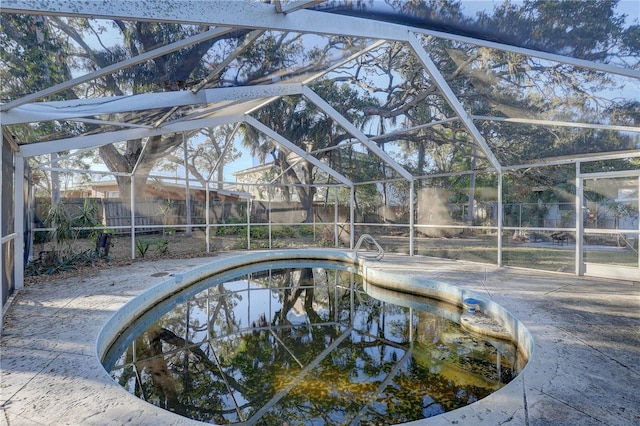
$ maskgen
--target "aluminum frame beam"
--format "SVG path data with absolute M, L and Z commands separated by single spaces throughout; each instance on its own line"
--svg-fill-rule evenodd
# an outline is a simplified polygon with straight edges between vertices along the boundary
M 407 170 L 402 167 L 384 151 L 374 143 L 371 142 L 367 136 L 358 129 L 349 121 L 310 88 L 305 86 L 303 90 L 303 95 L 318 107 L 326 113 L 349 133 L 362 143 L 372 152 L 392 168 L 403 177 L 409 181 L 413 180 L 413 176 Z
M 245 122 L 263 133 L 275 141 L 275 142 L 308 161 L 340 182 L 350 187 L 353 187 L 353 182 L 324 163 L 303 150 L 270 128 L 249 115 L 245 115 L 244 120 Z
M 311 7 L 324 1 L 325 0 L 294 0 L 288 3 L 283 7 L 280 0 L 276 0 L 276 8 L 278 12 L 286 14 Z M 278 11 L 278 6 L 281 8 Z
M 302 369 L 301 371 L 297 373 L 293 380 L 287 384 L 266 403 L 258 410 L 254 413 L 252 417 L 245 422 L 246 425 L 250 426 L 261 420 L 262 416 L 279 401 L 286 396 L 290 389 L 297 385 L 315 368 L 341 344 L 346 338 L 350 336 L 354 328 L 350 326 L 328 346 Z
M 428 128 L 447 123 L 459 120 L 459 117 L 453 117 L 435 121 L 434 121 L 420 125 L 398 130 L 380 135 L 368 138 L 373 141 L 382 140 L 384 141 L 385 139 L 398 136 L 402 136 L 421 129 Z
M 440 72 L 415 35 L 411 34 L 408 38 L 408 42 L 410 47 L 426 69 L 426 70 L 432 78 L 449 104 L 454 110 L 466 129 L 483 151 L 489 161 L 494 168 L 499 171 L 501 170 L 501 165 L 486 141 L 473 122 L 471 117 L 466 111 Z
M 317 73 L 303 80 L 302 83 L 306 85 L 331 72 L 349 62 L 356 59 L 361 56 L 387 43 L 387 40 L 379 40 L 372 43 L 368 46 L 348 56 L 337 62 L 333 65 L 320 72 Z
M 239 46 L 220 63 L 197 85 L 192 89 L 192 93 L 196 93 L 203 89 L 208 84 L 209 84 L 218 77 L 223 70 L 234 60 L 241 54 L 249 48 L 254 41 L 266 32 L 262 30 L 256 30 L 246 35 L 240 46 Z
M 628 150 L 626 151 L 596 153 L 590 154 L 576 155 L 564 157 L 552 157 L 545 159 L 538 159 L 537 162 L 516 165 L 504 166 L 502 170 L 515 170 L 527 168 L 532 168 L 571 164 L 578 162 L 588 162 L 608 160 L 634 158 L 640 158 L 640 150 Z
M 550 120 L 519 118 L 517 118 L 473 115 L 470 117 L 474 120 L 496 121 L 503 122 L 508 122 L 526 124 L 533 124 L 547 126 L 569 127 L 597 129 L 619 131 L 640 132 L 640 127 L 634 126 L 611 125 L 579 122 L 556 121 Z
M 51 15 L 76 16 L 96 18 L 169 22 L 191 24 L 203 24 L 324 34 L 340 35 L 400 41 L 407 41 L 408 27 L 387 22 L 311 10 L 299 10 L 294 14 L 279 13 L 274 5 L 255 2 L 236 2 L 225 0 L 208 0 L 211 7 L 203 8 L 200 0 L 180 1 L 180 7 L 176 7 L 170 2 L 159 0 L 148 0 L 144 2 L 123 2 L 119 0 L 107 0 L 99 2 L 87 2 L 83 0 L 50 1 L 28 0 L 3 0 L 2 5 L 3 12 Z M 603 64 L 556 54 L 439 31 L 411 27 L 411 30 L 417 33 L 530 56 L 589 69 L 640 79 L 640 70 Z
M 470 37 L 412 27 L 413 32 L 420 34 L 455 41 L 457 41 L 483 47 L 529 56 L 551 61 L 570 65 L 582 68 L 634 78 L 640 78 L 640 71 L 634 69 L 621 67 L 608 64 L 594 62 L 562 55 L 540 51 L 528 48 L 524 48 L 507 44 L 483 40 Z
M 157 129 L 132 129 L 74 137 L 52 141 L 46 141 L 21 145 L 21 151 L 23 156 L 27 157 L 52 153 L 76 149 L 93 148 L 113 143 L 126 141 L 133 139 L 138 139 L 167 134 L 226 124 L 232 124 L 243 120 L 243 114 L 236 114 L 234 115 L 220 116 L 197 120 L 186 121 L 181 123 L 169 124 Z
M 302 84 L 306 86 L 307 84 L 312 82 L 341 66 L 350 61 L 355 59 L 360 56 L 386 43 L 386 40 L 380 40 L 375 42 L 363 49 L 343 59 L 332 66 L 303 80 Z M 249 114 L 266 106 L 282 97 L 280 96 L 274 96 L 273 98 L 267 99 L 262 103 L 254 107 L 247 111 L 246 110 L 246 114 Z
M 189 91 L 180 91 L 142 94 L 127 96 L 106 97 L 63 101 L 37 102 L 19 106 L 5 112 L 0 112 L 0 120 L 4 126 L 8 125 L 53 120 L 67 120 L 105 114 L 113 114 L 161 108 L 169 108 L 179 106 L 203 105 L 226 101 L 243 100 L 302 94 L 303 88 L 303 83 L 286 83 L 270 85 L 233 87 L 206 89 L 196 93 Z
M 332 71 L 348 62 L 353 60 L 366 53 L 386 43 L 386 40 L 380 40 L 371 44 L 360 51 L 356 52 L 324 70 L 315 74 L 310 76 L 302 81 L 302 85 L 306 85 L 318 79 Z M 275 96 L 266 100 L 258 106 L 253 107 L 245 113 L 249 114 L 254 111 L 258 110 L 282 97 L 280 96 Z
M 152 59 L 210 39 L 231 32 L 233 29 L 225 28 L 216 28 L 185 39 L 139 55 L 84 75 L 50 87 L 46 89 L 24 96 L 16 100 L 0 105 L 0 111 L 6 111 L 29 102 L 63 91 L 83 83 L 117 71 L 121 69 L 141 63 Z
M 196 0 L 183 0 L 179 2 L 180 7 L 163 0 L 150 0 L 143 2 L 123 2 L 119 0 L 106 0 L 98 2 L 79 0 L 50 1 L 28 0 L 3 0 L 2 6 L 3 12 L 86 17 L 89 18 L 120 19 L 131 21 L 152 21 L 194 24 L 205 24 L 222 26 L 336 35 L 396 40 L 407 32 L 405 27 L 401 25 L 304 9 L 289 14 L 279 13 L 274 5 L 258 2 L 240 2 L 224 0 L 207 0 L 207 7 L 203 8 L 203 2 Z

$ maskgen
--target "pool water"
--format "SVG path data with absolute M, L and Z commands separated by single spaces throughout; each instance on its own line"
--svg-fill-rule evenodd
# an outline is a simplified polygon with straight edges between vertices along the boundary
M 427 299 L 383 291 L 375 293 L 380 300 L 364 292 L 362 277 L 344 265 L 306 262 L 289 267 L 268 266 L 230 272 L 200 282 L 164 301 L 138 319 L 115 343 L 104 358 L 105 367 L 116 381 L 131 393 L 148 402 L 186 417 L 215 424 L 238 423 L 268 425 L 291 425 L 394 424 L 426 418 L 473 403 L 502 387 L 518 374 L 524 363 L 513 344 L 472 334 L 458 326 L 462 308 Z

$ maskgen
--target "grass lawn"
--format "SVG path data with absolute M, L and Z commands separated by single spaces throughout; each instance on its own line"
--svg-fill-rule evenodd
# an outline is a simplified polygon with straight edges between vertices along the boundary
M 502 258 L 504 266 L 524 267 L 549 271 L 570 272 L 575 271 L 575 245 L 558 246 L 547 243 L 513 243 L 509 241 L 504 243 Z M 489 263 L 497 263 L 497 238 L 489 236 L 477 236 L 466 238 L 462 237 L 452 238 L 416 238 L 416 254 L 453 259 Z M 633 249 L 603 246 L 590 246 L 583 257 L 587 262 L 634 267 L 638 265 L 638 255 Z
M 493 264 L 497 263 L 497 237 L 489 235 L 461 235 L 453 237 L 415 237 L 415 254 L 436 257 Z M 534 269 L 572 273 L 575 269 L 575 246 L 571 244 L 560 246 L 546 242 L 530 243 L 517 243 L 505 237 L 502 257 L 504 266 L 524 267 Z M 136 239 L 138 243 L 143 242 L 149 246 L 144 256 L 149 258 L 201 256 L 206 254 L 205 234 L 197 228 L 190 237 L 181 232 L 163 236 L 159 234 L 138 235 Z M 588 246 L 584 257 L 587 262 L 629 266 L 638 266 L 638 254 L 630 249 L 605 246 Z M 273 248 L 324 247 L 332 245 L 332 241 L 325 241 L 318 235 L 300 232 L 295 235 L 283 235 L 279 238 L 272 238 L 271 244 Z M 246 249 L 246 231 L 237 235 L 212 236 L 210 242 L 212 253 Z M 408 237 L 373 235 L 386 252 L 408 253 L 409 243 Z M 110 257 L 115 260 L 130 259 L 132 250 L 130 237 L 123 235 L 113 237 L 113 246 L 110 251 Z M 75 251 L 91 250 L 96 244 L 87 239 L 78 239 L 73 244 Z M 268 239 L 260 238 L 252 238 L 252 248 L 268 248 Z M 51 243 L 33 245 L 35 257 L 42 250 L 52 250 Z M 341 240 L 341 247 L 348 247 L 348 235 L 345 241 Z M 136 245 L 136 257 L 142 257 Z

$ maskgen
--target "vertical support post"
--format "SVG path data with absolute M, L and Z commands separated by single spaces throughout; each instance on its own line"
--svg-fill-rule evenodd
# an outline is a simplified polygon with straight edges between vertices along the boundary
M 640 278 L 640 220 L 638 220 L 638 234 L 637 234 L 635 239 L 638 249 L 637 251 L 638 255 L 638 275 Z M 640 210 L 640 195 L 639 195 L 636 201 L 636 206 L 639 212 Z M 640 175 L 638 175 L 638 194 L 640 194 Z
M 584 182 L 583 181 L 580 170 L 580 162 L 577 160 L 575 174 L 576 174 L 575 183 L 576 187 L 575 206 L 575 227 L 576 231 L 575 260 L 575 273 L 578 277 L 584 274 L 584 263 L 583 254 L 584 234 L 583 211 L 582 207 L 583 203 Z
M 25 205 L 24 188 L 25 159 L 21 155 L 13 154 L 14 162 L 14 232 L 18 234 L 14 242 L 14 269 L 15 289 L 21 289 L 24 285 L 24 250 L 25 246 L 24 231 L 24 209 Z
M 354 209 L 355 201 L 355 185 L 350 186 L 350 244 L 349 248 L 352 249 L 354 248 L 355 220 L 355 213 Z
M 497 263 L 499 267 L 503 265 L 502 257 L 503 243 L 503 174 L 501 170 L 498 173 L 498 195 L 497 234 L 497 244 L 498 248 L 497 253 Z
M 132 173 L 130 176 L 130 215 L 131 225 L 130 223 L 131 231 L 131 258 L 135 260 L 135 245 L 136 247 L 135 240 L 135 206 L 135 177 Z
M 205 228 L 206 248 L 206 252 L 209 253 L 210 251 L 210 196 L 209 181 L 207 181 L 205 187 Z
M 336 185 L 334 188 L 334 245 L 336 248 L 339 246 L 338 233 L 339 209 L 338 204 L 338 193 L 339 189 Z
M 268 235 L 269 241 L 268 246 L 270 250 L 272 247 L 272 226 L 271 221 L 272 223 L 271 216 L 271 187 L 267 187 L 268 203 Z
M 4 274 L 5 265 L 4 264 L 4 230 L 2 226 L 4 214 L 2 198 L 0 194 L 0 273 Z M 3 170 L 2 168 L 4 160 L 4 147 L 5 141 L 3 135 L 3 126 L 0 126 L 0 139 L 1 143 L 0 148 L 0 188 L 4 188 L 4 183 Z M 0 279 L 0 333 L 3 329 L 3 302 L 5 299 L 5 287 Z M 16 158 L 15 157 L 15 153 L 11 154 Z
M 247 218 L 246 216 L 247 224 L 247 249 L 250 250 L 250 201 L 250 195 L 248 195 L 247 198 L 247 213 L 246 211 Z
M 414 255 L 414 245 L 415 211 L 414 194 L 415 186 L 413 178 L 410 182 L 410 192 L 409 197 L 410 209 L 409 232 L 409 255 L 412 256 Z

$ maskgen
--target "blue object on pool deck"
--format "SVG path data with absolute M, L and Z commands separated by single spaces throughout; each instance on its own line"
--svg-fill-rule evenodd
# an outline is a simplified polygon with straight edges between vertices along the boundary
M 474 313 L 477 309 L 480 303 L 477 299 L 471 298 L 465 298 L 463 302 L 467 308 L 469 313 Z

